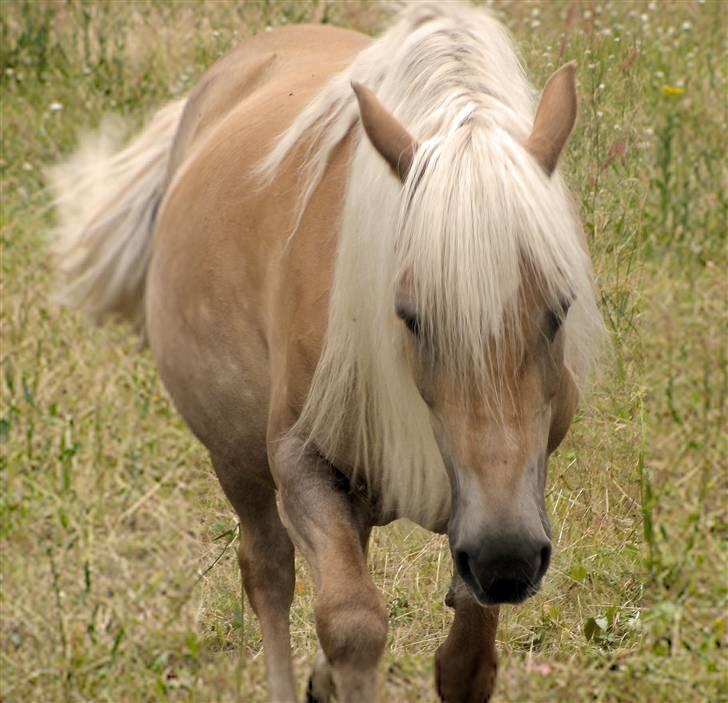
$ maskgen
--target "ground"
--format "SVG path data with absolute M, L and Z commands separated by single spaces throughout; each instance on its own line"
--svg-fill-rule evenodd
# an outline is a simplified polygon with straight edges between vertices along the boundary
M 0 493 L 0 701 L 265 701 L 260 631 L 249 607 L 242 611 L 234 546 L 238 528 L 203 452 L 171 407 L 147 353 L 124 326 L 91 327 L 79 316 L 52 302 L 53 266 L 45 241 L 53 221 L 42 170 L 73 151 L 80 129 L 93 128 L 106 113 L 120 114 L 133 132 L 166 100 L 186 93 L 204 69 L 236 43 L 268 26 L 301 21 L 332 22 L 375 34 L 387 25 L 388 6 L 379 3 L 290 0 L 251 2 L 5 0 L 0 7 L 2 82 L 1 338 Z M 523 606 L 505 608 L 498 636 L 501 670 L 494 701 L 726 701 L 726 537 L 726 210 L 726 5 L 718 1 L 521 1 L 487 3 L 510 28 L 535 86 L 566 60 L 577 59 L 581 115 L 562 168 L 574 189 L 593 255 L 612 347 L 563 447 L 551 462 L 547 501 L 554 527 L 554 560 L 542 592 Z M 381 702 L 434 701 L 432 653 L 445 636 L 451 615 L 443 603 L 452 567 L 446 541 L 404 523 L 374 533 L 370 562 L 390 612 L 389 648 L 381 668 Z M 300 563 L 291 625 L 299 686 L 315 650 L 311 581 Z

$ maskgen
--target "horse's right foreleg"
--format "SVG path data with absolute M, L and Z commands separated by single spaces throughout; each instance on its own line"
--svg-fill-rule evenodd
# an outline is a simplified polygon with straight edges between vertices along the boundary
M 330 703 L 336 695 L 331 669 L 328 661 L 322 649 L 319 649 L 313 663 L 312 670 L 308 681 L 306 703 Z M 360 529 L 360 538 L 363 551 L 366 559 L 368 548 L 368 543 L 371 532 L 371 529 Z
M 294 438 L 285 438 L 275 443 L 271 454 L 271 467 L 279 489 L 281 515 L 291 538 L 310 566 L 317 591 L 315 610 L 316 629 L 325 658 L 330 668 L 337 699 L 349 703 L 370 703 L 375 699 L 377 666 L 386 642 L 387 630 L 387 614 L 383 600 L 367 571 L 364 543 L 370 527 L 364 514 L 337 483 L 332 467 L 314 453 L 302 450 L 300 443 Z

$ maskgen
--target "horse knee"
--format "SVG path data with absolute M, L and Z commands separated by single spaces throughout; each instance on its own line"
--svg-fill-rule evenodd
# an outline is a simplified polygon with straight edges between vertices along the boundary
M 323 593 L 315 608 L 316 627 L 320 643 L 327 659 L 333 668 L 353 664 L 362 669 L 368 669 L 376 667 L 386 644 L 388 624 L 387 612 L 380 594 L 374 588 L 365 591 L 353 590 L 346 599 L 327 599 Z

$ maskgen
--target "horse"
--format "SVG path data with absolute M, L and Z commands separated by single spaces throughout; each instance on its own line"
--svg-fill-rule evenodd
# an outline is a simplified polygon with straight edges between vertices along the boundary
M 387 639 L 387 610 L 366 566 L 367 546 L 372 529 L 403 517 L 448 538 L 454 566 L 447 602 L 454 610 L 453 627 L 435 654 L 436 687 L 442 701 L 485 701 L 493 692 L 497 666 L 495 639 L 500 604 L 521 602 L 536 593 L 549 565 L 552 547 L 544 494 L 548 458 L 565 436 L 597 354 L 602 327 L 591 260 L 574 201 L 556 165 L 576 121 L 576 66 L 569 62 L 550 76 L 538 103 L 505 28 L 485 10 L 456 3 L 415 3 L 378 39 L 332 26 L 289 26 L 256 35 L 214 65 L 184 99 L 166 105 L 126 147 L 104 138 L 87 143 L 52 175 L 60 218 L 55 245 L 64 301 L 95 319 L 126 318 L 144 336 L 176 409 L 209 452 L 218 479 L 241 524 L 239 560 L 245 592 L 260 623 L 270 697 L 275 702 L 295 700 L 289 633 L 296 550 L 306 560 L 316 589 L 315 625 L 320 647 L 308 685 L 308 701 L 372 702 L 376 694 L 376 670 Z

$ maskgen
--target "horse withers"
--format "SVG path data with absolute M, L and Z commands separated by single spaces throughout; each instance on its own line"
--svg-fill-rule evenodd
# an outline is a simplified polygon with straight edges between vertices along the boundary
M 448 602 L 456 609 L 452 629 L 436 655 L 436 685 L 443 701 L 483 701 L 491 697 L 496 673 L 495 637 L 499 604 L 520 602 L 536 592 L 550 561 L 551 545 L 544 495 L 546 462 L 568 429 L 601 332 L 590 261 L 571 196 L 555 168 L 576 116 L 575 67 L 568 63 L 549 79 L 537 107 L 506 31 L 489 14 L 457 3 L 416 3 L 378 40 L 334 27 L 296 25 L 255 36 L 210 69 L 187 97 L 164 108 L 141 135 L 118 154 L 107 151 L 102 140 L 54 171 L 59 205 L 58 260 L 66 281 L 64 300 L 99 319 L 120 315 L 132 321 L 148 341 L 165 386 L 188 425 L 209 450 L 219 481 L 241 521 L 240 563 L 245 590 L 261 624 L 271 701 L 295 700 L 289 637 L 289 612 L 294 592 L 294 550 L 298 550 L 309 565 L 317 593 L 314 618 L 321 647 L 309 685 L 309 700 L 374 701 L 377 668 L 388 634 L 384 602 L 366 569 L 367 542 L 372 528 L 402 516 L 449 537 L 455 568 Z

